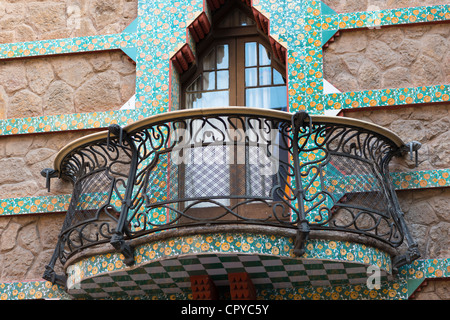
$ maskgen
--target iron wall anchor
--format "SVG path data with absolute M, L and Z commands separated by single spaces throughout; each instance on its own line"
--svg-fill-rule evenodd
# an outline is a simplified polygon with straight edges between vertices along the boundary
M 43 275 L 43 279 L 44 279 L 51 282 L 52 284 L 56 284 L 60 286 L 65 287 L 66 286 L 67 278 L 65 275 L 60 275 L 56 274 L 56 273 L 50 265 L 46 265 L 44 274 Z
M 310 229 L 309 224 L 307 221 L 302 221 L 297 231 L 296 237 L 294 243 L 294 255 L 298 257 L 302 256 L 306 251 L 305 248 L 305 244 L 306 242 L 309 238 Z
M 55 170 L 50 168 L 46 168 L 41 171 L 41 175 L 46 178 L 46 187 L 48 191 L 49 193 L 50 191 L 50 179 L 58 177 L 58 171 Z
M 124 263 L 128 266 L 130 266 L 134 264 L 134 254 L 133 249 L 130 245 L 126 243 L 121 234 L 114 234 L 111 239 L 110 242 L 113 247 L 119 252 L 124 255 Z

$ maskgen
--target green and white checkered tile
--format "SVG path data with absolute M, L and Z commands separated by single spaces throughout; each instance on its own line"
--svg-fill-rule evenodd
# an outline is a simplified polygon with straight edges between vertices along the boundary
M 201 255 L 180 257 L 176 259 L 161 260 L 139 268 L 104 275 L 84 280 L 68 292 L 75 298 L 92 298 L 96 299 L 125 298 L 164 295 L 186 295 L 191 293 L 190 276 L 209 274 L 217 287 L 228 286 L 228 273 L 247 272 L 251 277 L 253 283 L 257 289 L 277 289 L 310 286 L 323 287 L 337 285 L 347 285 L 364 284 L 367 280 L 366 266 L 359 264 L 307 259 L 302 260 L 258 255 L 231 255 L 207 254 Z M 386 279 L 386 274 L 382 271 L 382 280 Z

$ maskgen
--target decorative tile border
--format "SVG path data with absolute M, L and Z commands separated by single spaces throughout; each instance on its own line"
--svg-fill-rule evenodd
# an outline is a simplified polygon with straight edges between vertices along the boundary
M 450 258 L 445 259 L 436 259 L 416 260 L 412 263 L 404 266 L 399 269 L 398 277 L 405 279 L 416 279 L 439 278 L 450 278 Z
M 136 33 L 121 33 L 117 34 L 68 38 L 16 43 L 0 44 L 0 59 L 18 58 L 49 55 L 85 52 L 90 52 L 103 50 L 124 49 L 136 46 Z
M 345 285 L 339 286 L 317 287 L 310 286 L 308 287 L 265 290 L 260 291 L 259 294 L 261 300 L 406 300 L 408 297 L 408 286 L 407 281 L 403 280 L 396 280 L 398 281 L 382 282 L 380 289 L 370 289 L 365 285 Z
M 12 215 L 31 214 L 36 214 L 58 212 L 62 212 L 67 211 L 70 201 L 72 195 L 57 195 L 53 196 L 26 197 L 20 198 L 13 198 L 0 200 L 0 216 Z
M 285 288 L 270 288 L 257 289 L 258 299 L 273 300 L 366 300 L 374 299 L 377 300 L 401 300 L 406 299 L 413 293 L 413 289 L 417 286 L 414 281 L 422 279 L 423 280 L 433 278 L 450 278 L 450 259 L 427 259 L 425 260 L 417 260 L 411 264 L 401 267 L 398 274 L 393 280 L 381 282 L 381 288 L 377 290 L 367 288 L 364 284 L 358 284 L 354 285 L 350 284 L 345 285 L 321 286 L 316 287 L 308 286 Z M 65 292 L 62 288 L 47 281 L 39 280 L 31 280 L 27 281 L 13 281 L 0 283 L 0 300 L 51 299 L 59 299 L 64 300 L 73 298 Z M 135 299 L 144 300 L 148 299 L 157 300 L 188 300 L 192 299 L 192 294 L 186 293 L 158 294 L 137 296 L 127 299 Z M 135 280 L 140 279 L 137 272 L 134 277 Z M 120 297 L 124 300 L 128 297 Z M 175 269 L 170 272 L 177 272 Z
M 393 183 L 396 190 L 406 190 L 426 188 L 450 187 L 450 169 L 438 169 L 436 170 L 413 171 L 411 172 L 402 172 L 392 173 Z
M 0 135 L 14 135 L 36 133 L 59 132 L 64 131 L 105 128 L 112 124 L 118 124 L 122 126 L 130 124 L 136 121 L 152 115 L 146 107 L 141 109 L 131 109 L 112 111 L 85 113 L 35 117 L 7 119 L 8 120 L 0 120 Z
M 0 283 L 0 300 L 21 300 L 44 299 L 54 299 L 63 300 L 70 299 L 70 296 L 62 289 L 56 285 L 52 285 L 51 282 L 39 280 L 29 280 L 31 281 L 10 282 L 6 282 Z
M 340 109 L 352 109 L 378 107 L 384 107 L 395 108 L 396 106 L 425 104 L 430 103 L 448 103 L 450 100 L 450 85 L 438 85 L 434 86 L 428 86 L 404 88 L 399 88 L 372 90 L 368 90 L 356 92 L 348 92 L 327 94 L 323 95 L 323 99 L 322 106 L 317 109 L 318 112 L 327 110 Z
M 223 234 L 210 234 L 171 238 L 141 245 L 135 248 L 135 264 L 132 269 L 143 267 L 151 263 L 181 256 L 209 254 L 224 254 L 267 255 L 274 257 L 296 259 L 293 253 L 293 239 L 281 236 L 245 233 L 225 233 Z M 306 252 L 301 259 L 332 261 L 361 265 L 375 265 L 386 272 L 391 273 L 391 260 L 389 255 L 377 249 L 360 244 L 340 241 L 316 240 L 309 240 L 306 245 Z M 70 278 L 76 282 L 106 274 L 132 270 L 123 263 L 124 256 L 118 253 L 108 253 L 84 259 L 70 266 L 68 270 L 76 270 L 76 277 Z
M 322 30 L 335 29 L 333 30 L 342 29 L 369 28 L 375 28 L 383 26 L 387 26 L 405 24 L 430 22 L 450 20 L 450 5 L 444 5 L 426 6 L 403 8 L 378 10 L 363 12 L 332 14 L 322 16 Z

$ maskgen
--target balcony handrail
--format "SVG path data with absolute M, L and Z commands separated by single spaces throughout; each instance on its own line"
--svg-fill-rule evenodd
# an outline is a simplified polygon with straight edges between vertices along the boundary
M 267 116 L 289 121 L 291 121 L 292 113 L 276 110 L 245 107 L 213 107 L 215 108 L 192 109 L 188 109 L 173 111 L 166 113 L 153 115 L 144 119 L 132 123 L 123 127 L 124 131 L 130 134 L 142 128 L 159 122 L 199 116 L 220 115 L 234 114 L 239 115 L 244 115 Z M 392 131 L 379 125 L 362 120 L 353 118 L 319 115 L 310 115 L 312 122 L 331 123 L 345 125 L 364 129 L 379 134 L 392 141 L 393 145 L 400 148 L 406 145 L 402 139 Z M 54 170 L 60 172 L 61 167 L 61 163 L 65 156 L 71 151 L 80 146 L 107 138 L 109 130 L 105 130 L 100 132 L 94 133 L 77 139 L 69 143 L 60 150 L 57 154 L 54 161 Z

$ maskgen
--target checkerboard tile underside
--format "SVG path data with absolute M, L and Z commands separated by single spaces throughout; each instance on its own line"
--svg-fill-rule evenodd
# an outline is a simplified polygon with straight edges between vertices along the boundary
M 118 272 L 83 280 L 79 289 L 73 289 L 68 292 L 75 297 L 110 298 L 181 294 L 185 295 L 191 293 L 190 276 L 208 274 L 217 286 L 228 286 L 228 273 L 247 272 L 251 276 L 253 283 L 258 290 L 311 286 L 323 287 L 327 286 L 352 284 L 353 285 L 366 283 L 367 279 L 366 266 L 358 264 L 306 259 L 301 260 L 257 255 L 227 255 L 209 254 L 207 255 L 188 256 L 154 262 L 146 266 L 131 270 Z M 382 272 L 382 280 L 386 279 L 386 274 Z

